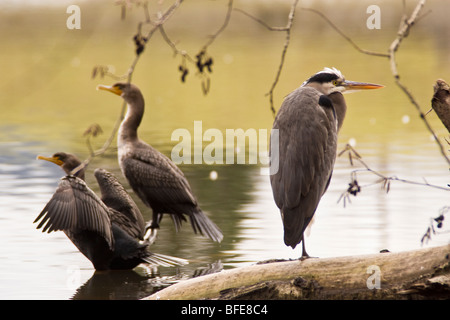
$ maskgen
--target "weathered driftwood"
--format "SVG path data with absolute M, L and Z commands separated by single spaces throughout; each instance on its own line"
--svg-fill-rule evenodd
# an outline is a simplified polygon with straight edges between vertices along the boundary
M 450 88 L 448 84 L 443 80 L 439 79 L 434 86 L 434 95 L 432 99 L 432 107 L 438 116 L 441 121 L 450 133 Z
M 450 299 L 450 245 L 438 247 L 397 253 L 390 252 L 360 256 L 328 258 L 312 258 L 301 261 L 296 260 L 269 262 L 227 270 L 177 283 L 150 296 L 146 299 L 194 300 L 201 299 L 437 299 Z

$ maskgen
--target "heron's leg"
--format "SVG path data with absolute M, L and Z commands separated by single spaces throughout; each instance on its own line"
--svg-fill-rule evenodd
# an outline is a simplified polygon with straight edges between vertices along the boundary
M 305 241 L 303 236 L 302 243 L 302 255 L 300 259 L 303 260 L 308 258 L 311 257 L 307 254 L 305 246 Z

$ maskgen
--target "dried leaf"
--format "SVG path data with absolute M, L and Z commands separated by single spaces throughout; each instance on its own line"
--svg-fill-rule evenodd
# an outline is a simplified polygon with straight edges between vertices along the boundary
M 94 123 L 87 128 L 83 134 L 83 136 L 89 136 L 87 135 L 94 137 L 103 133 L 101 126 L 98 124 Z
M 95 79 L 95 78 L 97 74 L 98 68 L 96 67 L 94 67 L 92 71 L 92 75 L 91 78 L 94 79 Z
M 210 80 L 209 78 L 205 78 L 202 82 L 202 89 L 204 94 L 207 95 L 209 93 L 210 87 Z

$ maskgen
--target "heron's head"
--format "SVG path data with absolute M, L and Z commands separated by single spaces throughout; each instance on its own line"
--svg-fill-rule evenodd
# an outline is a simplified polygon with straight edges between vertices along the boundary
M 142 99 L 142 95 L 139 89 L 136 85 L 129 83 L 122 82 L 118 82 L 110 86 L 104 85 L 99 85 L 97 86 L 97 90 L 105 90 L 113 93 L 120 96 L 128 103 L 132 103 L 139 99 Z
M 328 95 L 335 92 L 346 93 L 362 90 L 371 89 L 376 89 L 384 87 L 384 86 L 376 84 L 360 82 L 349 81 L 345 79 L 341 72 L 335 68 L 324 68 L 324 70 L 318 72 L 312 76 L 301 85 L 304 86 L 309 86 L 313 87 L 322 93 Z
M 70 174 L 71 173 L 73 169 L 77 168 L 81 163 L 81 162 L 75 155 L 68 153 L 62 152 L 58 152 L 49 157 L 41 156 L 37 156 L 37 159 L 41 160 L 45 160 L 56 164 L 62 168 L 66 174 Z M 81 170 L 75 175 L 83 179 L 84 177 L 84 170 Z

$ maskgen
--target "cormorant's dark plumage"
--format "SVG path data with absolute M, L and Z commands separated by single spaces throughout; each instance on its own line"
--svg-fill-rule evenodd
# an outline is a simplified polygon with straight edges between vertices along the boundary
M 141 92 L 137 86 L 127 83 L 117 83 L 112 86 L 98 86 L 98 88 L 109 91 L 121 96 L 128 103 L 128 110 L 118 132 L 118 161 L 124 175 L 134 191 L 146 205 L 153 210 L 153 218 L 151 228 L 158 228 L 163 214 L 170 214 L 175 224 L 177 231 L 183 221 L 188 217 L 195 232 L 206 236 L 215 241 L 220 242 L 223 238 L 222 232 L 204 213 L 200 208 L 187 180 L 182 172 L 171 160 L 154 148 L 138 138 L 137 130 L 141 122 L 144 111 L 144 99 Z
M 34 222 L 40 221 L 37 228 L 45 232 L 64 231 L 68 237 L 75 245 L 93 264 L 95 269 L 99 270 L 118 269 L 131 269 L 142 263 L 166 266 L 184 264 L 186 260 L 148 252 L 149 242 L 142 241 L 144 233 L 144 223 L 141 213 L 132 199 L 112 174 L 102 169 L 96 169 L 95 174 L 101 190 L 103 201 L 92 191 L 80 177 L 68 175 L 61 179 L 55 193 Z M 60 165 L 67 174 L 68 174 L 81 163 L 73 154 L 57 153 L 52 158 L 37 157 Z M 79 171 L 78 175 L 84 178 L 84 169 Z

